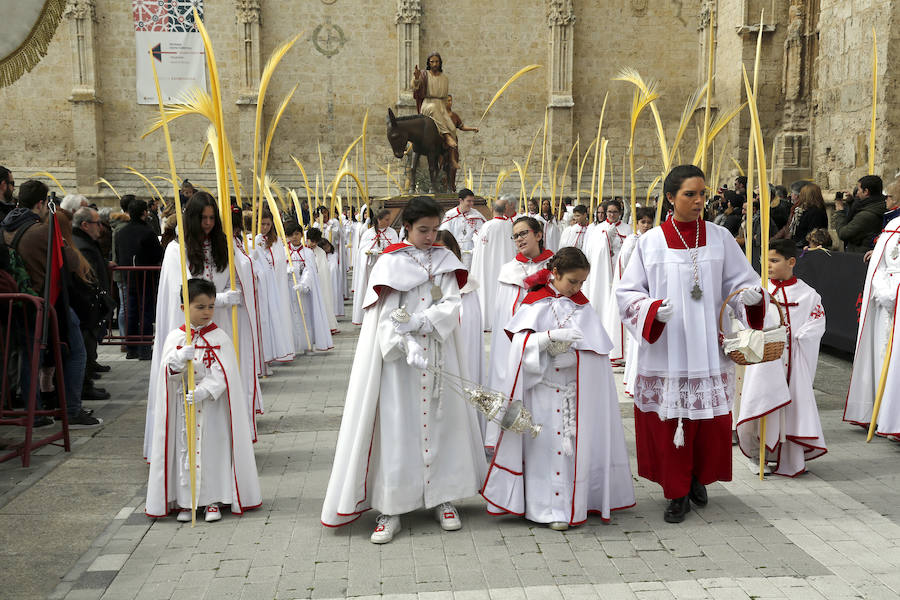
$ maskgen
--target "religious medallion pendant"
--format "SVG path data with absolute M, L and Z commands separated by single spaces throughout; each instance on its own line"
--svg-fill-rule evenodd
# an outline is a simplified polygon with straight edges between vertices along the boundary
M 431 288 L 431 295 L 433 302 L 437 302 L 441 300 L 443 296 L 441 288 L 436 284 Z
M 702 291 L 698 283 L 695 283 L 691 291 L 691 297 L 696 300 L 699 300 L 702 296 Z

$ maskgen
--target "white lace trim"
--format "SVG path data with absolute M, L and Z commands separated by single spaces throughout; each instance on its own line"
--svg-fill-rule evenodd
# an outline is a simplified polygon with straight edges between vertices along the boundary
M 727 371 L 717 374 L 698 377 L 683 377 L 637 373 L 634 385 L 634 402 L 637 408 L 643 412 L 655 412 L 664 420 L 682 417 L 692 419 L 705 419 L 727 414 L 731 411 L 734 388 L 734 377 L 732 372 Z

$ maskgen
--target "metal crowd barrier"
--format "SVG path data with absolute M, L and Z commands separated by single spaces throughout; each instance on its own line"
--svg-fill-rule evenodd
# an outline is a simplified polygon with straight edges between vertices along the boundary
M 153 329 L 155 320 L 157 288 L 161 266 L 117 266 L 110 269 L 114 273 L 118 272 L 124 274 L 124 282 L 112 281 L 111 293 L 119 306 L 121 314 L 119 321 L 114 318 L 114 308 L 108 312 L 108 325 L 106 334 L 99 343 L 105 345 L 113 345 L 152 346 L 154 339 Z M 137 299 L 137 309 L 138 321 L 134 332 L 127 331 L 129 309 L 128 294 L 133 294 Z M 124 323 L 126 331 L 120 331 L 119 322 Z M 124 287 L 124 299 L 120 291 L 120 285 Z
M 45 364 L 49 362 L 55 369 L 55 382 L 58 399 L 57 408 L 39 410 L 37 401 L 40 390 L 41 346 L 45 316 L 43 299 L 26 294 L 0 294 L 0 351 L 2 355 L 2 374 L 0 378 L 0 426 L 18 426 L 24 428 L 24 440 L 5 447 L 6 452 L 0 456 L 0 463 L 21 455 L 23 467 L 29 467 L 31 451 L 48 444 L 61 445 L 67 452 L 71 450 L 70 444 L 68 422 L 57 316 L 51 305 L 47 317 L 48 334 L 46 340 Z M 19 362 L 9 360 L 17 355 L 29 371 L 30 391 L 14 406 L 12 384 L 9 379 L 10 369 L 20 373 Z M 33 428 L 36 416 L 50 416 L 62 423 L 61 429 L 44 437 L 35 439 Z

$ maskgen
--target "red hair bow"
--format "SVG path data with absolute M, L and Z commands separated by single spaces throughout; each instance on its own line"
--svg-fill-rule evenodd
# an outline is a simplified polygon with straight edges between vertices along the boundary
M 541 269 L 534 274 L 528 277 L 524 281 L 525 287 L 529 289 L 542 285 L 547 285 L 550 280 L 551 272 L 547 269 Z

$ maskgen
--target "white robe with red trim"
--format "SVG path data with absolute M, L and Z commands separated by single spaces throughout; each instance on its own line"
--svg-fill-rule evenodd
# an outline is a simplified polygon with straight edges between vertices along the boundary
M 624 338 L 625 346 L 625 364 L 623 376 L 623 382 L 625 393 L 633 397 L 633 389 L 637 364 L 638 352 L 642 338 L 636 338 L 630 331 L 625 330 Z M 640 234 L 633 233 L 624 241 L 617 263 L 620 267 L 621 272 L 616 283 L 610 290 L 610 301 L 617 310 L 616 288 L 632 256 Z M 624 327 L 620 318 L 619 323 Z
M 781 359 L 747 366 L 745 370 L 737 432 L 741 451 L 749 457 L 759 459 L 759 418 L 765 415 L 767 456 L 777 463 L 773 473 L 793 477 L 805 471 L 805 461 L 819 457 L 827 452 L 813 389 L 813 383 L 817 365 L 820 340 L 825 331 L 825 313 L 818 293 L 801 280 L 791 279 L 784 286 L 770 282 L 769 291 L 785 313 L 785 318 L 789 328 L 789 338 Z M 770 303 L 765 327 L 776 327 L 780 321 L 777 308 Z
M 575 247 L 583 251 L 588 236 L 589 228 L 588 224 L 584 226 L 576 224 L 572 224 L 565 228 L 562 232 L 559 244 L 559 248 L 568 247 Z
M 606 221 L 589 232 L 584 251 L 592 266 L 588 281 L 590 293 L 586 293 L 600 316 L 604 327 L 613 342 L 613 348 L 609 354 L 611 360 L 620 362 L 625 360 L 625 328 L 619 315 L 615 292 L 625 267 L 620 260 L 620 254 L 625 241 L 632 233 L 631 226 L 621 221 L 614 223 Z
M 484 322 L 484 331 L 491 331 L 493 324 L 493 316 L 496 309 L 497 287 L 496 282 L 503 265 L 514 258 L 516 253 L 515 246 L 511 238 L 513 231 L 512 220 L 504 217 L 495 217 L 483 225 L 473 239 L 474 246 L 470 272 L 473 278 L 481 284 L 478 293 L 478 298 Z
M 373 268 L 365 301 L 365 314 L 351 372 L 333 464 L 320 519 L 325 526 L 340 526 L 356 520 L 360 514 L 372 508 L 385 514 L 398 515 L 423 507 L 428 508 L 477 494 L 486 471 L 478 422 L 471 407 L 461 395 L 467 373 L 459 321 L 461 283 L 465 283 L 466 273 L 461 262 L 445 247 L 431 248 L 431 281 L 421 264 L 429 265 L 427 253 L 404 242 L 389 246 Z M 410 314 L 421 313 L 435 327 L 432 333 L 414 335 L 425 350 L 430 365 L 440 371 L 415 369 L 406 362 L 404 337 L 396 334 L 389 314 L 403 305 Z M 443 296 L 436 302 L 431 297 L 432 286 L 439 285 Z
M 186 342 L 183 328 L 170 331 L 160 349 L 161 360 L 150 376 L 158 382 L 156 395 L 152 398 L 154 424 L 148 457 L 150 461 L 145 512 L 150 517 L 165 517 L 173 508 L 191 508 L 190 473 L 186 435 L 194 435 L 195 441 L 197 507 L 217 502 L 229 505 L 233 515 L 261 505 L 261 492 L 246 410 L 247 401 L 231 340 L 225 332 L 212 323 L 195 334 L 192 344 L 195 348 L 196 386 L 209 392 L 212 397 L 196 404 L 196 430 L 188 433 L 185 427 L 183 377 L 182 373 L 170 373 L 166 363 L 168 357 Z
M 440 229 L 450 231 L 456 240 L 462 253 L 462 261 L 466 269 L 470 269 L 472 264 L 472 255 L 474 247 L 473 237 L 485 225 L 485 219 L 474 207 L 464 214 L 456 206 L 445 213 Z
M 346 259 L 346 233 L 342 222 L 345 218 L 341 215 L 341 219 L 333 218 L 324 224 L 322 231 L 323 237 L 333 244 L 336 252 L 339 252 L 338 257 L 339 262 L 343 275 L 340 279 L 338 288 L 332 290 L 333 297 L 339 297 L 343 299 L 345 295 L 346 275 L 347 270 Z M 326 295 L 326 302 L 329 301 Z
M 691 295 L 694 282 L 690 250 L 669 248 L 663 228 L 673 226 L 668 222 L 642 235 L 617 289 L 617 300 L 622 321 L 634 336 L 645 338 L 640 346 L 635 377 L 634 404 L 644 413 L 657 413 L 661 421 L 681 417 L 695 420 L 727 415 L 731 411 L 734 388 L 734 363 L 724 355 L 720 346 L 717 320 L 723 300 L 736 290 L 760 285 L 760 281 L 728 229 L 701 220 L 700 227 L 705 228 L 697 254 L 702 298 L 694 299 Z M 674 316 L 664 325 L 655 319 L 655 313 L 665 298 L 674 309 Z M 743 313 L 743 307 L 737 294 L 729 305 Z M 760 305 L 760 322 L 763 315 L 764 301 Z
M 613 375 L 608 356 L 611 344 L 596 314 L 587 305 L 587 299 L 579 293 L 572 298 L 556 297 L 554 290 L 547 286 L 529 295 L 520 309 L 506 326 L 513 338 L 505 389 L 511 390 L 511 398 L 521 400 L 542 428 L 537 438 L 502 431 L 482 492 L 491 514 L 513 513 L 539 523 L 563 522 L 576 526 L 586 521 L 588 513 L 596 513 L 609 520 L 611 511 L 632 506 L 635 502 L 633 482 Z M 576 365 L 566 368 L 554 368 L 549 352 L 539 350 L 537 337 L 562 326 L 580 330 L 585 337 L 570 349 L 576 356 Z
M 892 350 L 889 360 L 886 383 L 878 415 L 876 432 L 881 435 L 900 436 L 900 331 L 895 327 L 897 314 L 900 284 L 900 218 L 894 218 L 879 237 L 869 263 L 859 319 L 859 326 L 853 367 L 843 420 L 855 424 L 869 426 L 887 349 L 888 341 L 893 332 Z M 889 309 L 877 301 L 877 297 L 890 297 L 894 300 Z
M 336 332 L 338 327 L 334 309 L 334 304 L 337 297 L 342 297 L 340 291 L 335 289 L 331 277 L 326 254 L 320 247 L 311 248 L 316 268 L 316 272 L 319 282 L 319 287 L 323 302 L 324 314 L 330 330 Z
M 342 270 L 339 261 L 338 252 L 326 253 L 327 262 L 332 283 L 332 289 L 337 289 L 343 276 Z M 344 299 L 336 294 L 333 299 L 333 311 L 336 317 L 345 317 Z
M 358 240 L 353 269 L 353 299 L 352 324 L 361 325 L 363 317 L 363 300 L 365 296 L 369 276 L 374 265 L 380 255 L 386 247 L 399 241 L 397 233 L 393 228 L 389 227 L 382 230 L 372 227 L 362 232 Z
M 334 347 L 327 315 L 327 307 L 321 291 L 321 283 L 313 250 L 304 246 L 298 247 L 289 242 L 289 249 L 293 266 L 302 268 L 302 272 L 296 283 L 305 285 L 311 290 L 305 293 L 293 289 L 294 276 L 285 274 L 291 294 L 290 298 L 294 346 L 298 352 L 305 352 L 314 350 L 325 351 Z M 304 321 L 301 317 L 300 305 L 298 303 L 298 293 L 302 304 Z M 311 346 L 307 343 L 307 332 Z
M 265 298 L 268 308 L 268 319 L 261 323 L 262 334 L 272 342 L 272 356 L 267 358 L 267 362 L 290 362 L 294 357 L 295 350 L 290 329 L 286 325 L 291 320 L 290 297 L 290 288 L 285 277 L 287 262 L 284 246 L 280 240 L 276 240 L 269 249 L 266 245 L 263 236 L 258 234 L 253 258 L 259 266 L 261 286 L 265 291 Z
M 256 366 L 254 340 L 257 332 L 251 322 L 248 308 L 254 304 L 252 272 L 246 258 L 238 252 L 235 256 L 235 271 L 238 282 L 235 288 L 242 293 L 242 304 L 237 307 L 238 333 L 234 336 L 232 330 L 232 307 L 216 306 L 213 321 L 220 323 L 219 327 L 237 343 L 240 356 L 241 379 L 246 388 L 243 396 L 247 401 L 245 408 L 248 415 L 254 414 L 257 407 L 261 408 L 262 402 Z M 162 263 L 157 297 L 155 326 L 157 332 L 170 331 L 184 323 L 184 314 L 181 308 L 182 298 L 181 290 L 182 284 L 180 250 L 178 242 L 167 246 Z M 228 268 L 216 272 L 211 256 L 208 252 L 202 274 L 188 274 L 189 278 L 198 277 L 208 279 L 216 285 L 217 294 L 231 289 Z M 149 459 L 149 447 L 153 434 L 154 419 L 152 398 L 157 395 L 157 381 L 151 377 L 149 382 L 148 399 L 145 424 L 144 458 Z M 164 339 L 156 334 L 151 365 L 151 374 L 158 369 Z M 252 439 L 256 440 L 255 419 L 251 419 L 249 424 Z

